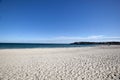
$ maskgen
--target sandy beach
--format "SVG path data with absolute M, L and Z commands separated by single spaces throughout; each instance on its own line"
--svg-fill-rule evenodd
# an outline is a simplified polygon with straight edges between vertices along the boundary
M 89 47 L 71 48 L 48 48 L 40 49 L 42 48 L 28 49 L 0 49 L 0 80 L 120 80 L 120 46 L 116 46 L 114 45 L 112 46 L 103 46 Z

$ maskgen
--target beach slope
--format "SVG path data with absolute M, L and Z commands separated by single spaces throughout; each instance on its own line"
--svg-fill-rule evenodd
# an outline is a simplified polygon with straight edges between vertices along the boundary
M 46 48 L 40 49 L 42 48 L 30 49 L 1 49 L 0 52 L 0 80 L 120 80 L 120 46 L 116 46 L 115 45 L 111 46 L 103 46 L 89 47 L 71 48 Z

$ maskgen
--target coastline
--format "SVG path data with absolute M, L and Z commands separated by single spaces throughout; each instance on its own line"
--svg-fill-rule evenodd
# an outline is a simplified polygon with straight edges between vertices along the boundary
M 44 44 L 39 44 L 35 43 L 37 44 L 33 43 L 23 43 L 25 44 L 21 43 L 0 43 L 0 49 L 24 49 L 28 48 L 26 49 L 39 48 L 67 48 L 72 47 L 70 48 L 75 47 L 82 47 L 95 46 L 94 44 L 90 45 L 89 44 L 87 45 L 78 45 L 64 44 L 56 44 L 58 43 L 54 44 L 46 44 L 48 43 Z
M 111 46 L 105 45 L 99 45 L 101 46 L 84 47 L 56 48 L 41 48 L 23 49 L 0 49 L 0 79 L 5 79 L 14 80 L 12 79 L 19 80 L 19 79 L 26 80 L 24 79 L 30 80 L 34 79 L 35 80 L 39 79 L 40 80 L 83 80 L 104 80 L 108 79 L 110 80 L 115 79 L 119 80 L 120 78 L 120 46 L 118 45 L 109 45 Z

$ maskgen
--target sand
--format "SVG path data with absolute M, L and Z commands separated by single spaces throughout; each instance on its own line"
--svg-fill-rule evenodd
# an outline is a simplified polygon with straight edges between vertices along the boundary
M 46 48 L 42 49 L 38 48 L 34 49 L 1 49 L 0 52 L 0 80 L 120 80 L 120 46 L 98 46 L 94 47 L 90 47 L 74 48 Z

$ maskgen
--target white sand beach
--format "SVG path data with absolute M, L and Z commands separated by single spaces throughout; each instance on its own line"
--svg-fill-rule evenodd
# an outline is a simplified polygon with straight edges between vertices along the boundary
M 116 46 L 115 45 L 111 46 L 103 46 L 89 47 L 71 48 L 48 48 L 40 49 L 42 48 L 28 49 L 1 49 L 0 52 L 0 80 L 120 80 L 120 46 Z

